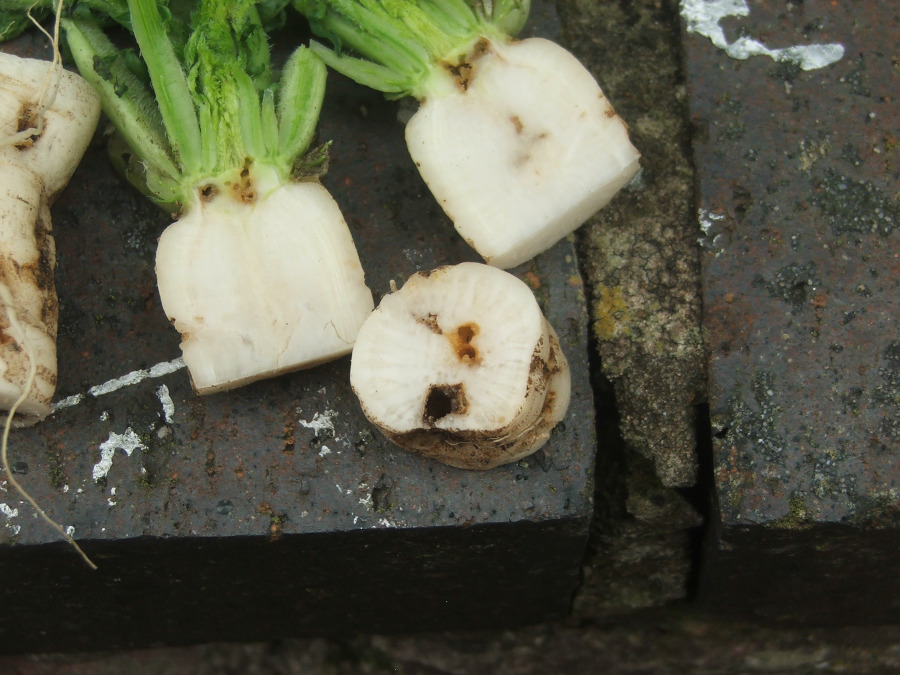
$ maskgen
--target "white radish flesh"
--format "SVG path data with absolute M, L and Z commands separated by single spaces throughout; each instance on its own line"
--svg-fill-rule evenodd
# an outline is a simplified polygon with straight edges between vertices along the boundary
M 498 269 L 477 263 L 465 263 L 413 275 L 401 289 L 385 297 L 361 328 L 351 361 L 351 384 L 368 419 L 398 445 L 459 468 L 486 469 L 517 460 L 537 450 L 548 440 L 551 428 L 565 416 L 571 388 L 568 365 L 552 327 L 543 316 L 531 290 L 519 279 Z
M 640 155 L 629 141 L 627 128 L 588 71 L 566 49 L 540 37 L 506 43 L 484 39 L 469 58 L 464 78 L 448 70 L 445 75 L 455 86 L 436 82 L 406 126 L 407 147 L 426 183 L 461 235 L 491 265 L 507 269 L 528 260 L 571 233 L 608 202 L 638 172 Z
M 182 349 L 196 392 L 203 394 L 232 388 L 263 378 L 311 366 L 349 353 L 361 325 L 374 306 L 351 235 L 338 207 L 325 188 L 317 183 L 282 183 L 274 188 L 258 175 L 253 195 L 244 202 L 223 194 L 205 202 L 198 200 L 183 218 L 167 228 L 159 240 L 156 269 L 158 286 L 165 313 L 183 336 Z

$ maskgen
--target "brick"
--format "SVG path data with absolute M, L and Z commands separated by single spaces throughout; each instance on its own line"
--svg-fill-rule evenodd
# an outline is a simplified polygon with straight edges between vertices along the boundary
M 694 142 L 701 244 L 703 248 L 704 323 L 710 351 L 710 398 L 715 514 L 703 580 L 706 597 L 719 607 L 774 618 L 850 623 L 898 620 L 896 554 L 900 536 L 900 332 L 900 246 L 900 167 L 898 163 L 895 47 L 900 15 L 871 0 L 848 6 L 838 3 L 752 4 L 748 16 L 723 18 L 724 39 L 732 44 L 740 34 L 769 46 L 842 44 L 845 54 L 831 65 L 805 70 L 797 62 L 760 55 L 740 61 L 697 32 L 684 33 L 691 120 L 696 130 Z

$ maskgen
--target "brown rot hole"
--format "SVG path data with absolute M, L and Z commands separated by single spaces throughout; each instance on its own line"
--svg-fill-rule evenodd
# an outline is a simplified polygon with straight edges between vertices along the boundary
M 18 119 L 18 124 L 17 131 L 20 132 L 25 131 L 31 128 L 34 128 L 37 122 L 37 111 L 30 105 L 22 109 Z
M 474 339 L 478 334 L 480 329 L 478 325 L 470 322 L 459 326 L 455 331 L 448 334 L 449 339 L 457 356 L 460 360 L 474 365 L 480 362 L 480 358 L 477 349 L 472 343 Z
M 423 422 L 428 426 L 432 426 L 439 420 L 451 414 L 466 414 L 468 406 L 463 383 L 448 385 L 432 385 L 426 397 L 423 416 Z
M 457 85 L 462 91 L 466 91 L 473 76 L 473 67 L 468 63 L 462 63 L 457 65 L 447 65 L 446 67 L 448 71 L 455 80 Z
M 199 191 L 200 198 L 202 202 L 209 203 L 218 193 L 218 189 L 214 184 L 210 184 L 201 188 Z

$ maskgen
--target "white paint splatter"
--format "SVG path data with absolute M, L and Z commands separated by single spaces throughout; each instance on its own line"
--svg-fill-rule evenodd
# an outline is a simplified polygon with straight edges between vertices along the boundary
M 720 22 L 726 17 L 747 17 L 750 11 L 746 0 L 681 0 L 680 7 L 681 16 L 687 22 L 687 31 L 700 34 L 710 39 L 715 46 L 726 52 L 730 57 L 740 60 L 745 60 L 753 56 L 768 56 L 776 61 L 794 63 L 804 70 L 813 70 L 833 64 L 842 58 L 845 52 L 843 45 L 837 43 L 800 45 L 777 49 L 770 48 L 754 38 L 743 36 L 729 43 Z
M 75 532 L 75 527 L 70 525 L 65 528 L 66 534 L 70 537 L 74 538 Z
M 59 410 L 75 406 L 81 403 L 85 398 L 84 394 L 79 393 L 74 395 L 69 396 L 51 405 L 51 411 L 55 412 Z
M 7 521 L 5 525 L 10 532 L 14 536 L 18 535 L 21 530 L 21 525 L 10 523 L 9 520 L 18 516 L 19 514 L 18 509 L 14 509 L 10 507 L 5 503 L 0 503 L 0 512 L 6 517 Z
M 709 236 L 715 224 L 725 220 L 725 215 L 711 212 L 706 209 L 698 209 L 698 220 L 702 231 L 704 235 Z
M 174 402 L 170 396 L 168 387 L 164 384 L 155 390 L 162 406 L 166 423 L 170 424 L 173 422 L 175 410 Z
M 724 248 L 721 244 L 722 234 L 718 231 L 718 224 L 726 219 L 725 215 L 712 212 L 702 208 L 698 210 L 698 220 L 700 228 L 703 234 L 698 240 L 699 245 L 703 248 L 712 251 L 717 258 L 724 252 Z
M 112 498 L 116 496 L 116 487 L 112 487 L 110 490 L 110 496 L 107 501 L 109 507 L 113 507 L 117 505 L 117 501 Z
M 184 360 L 180 357 L 173 360 L 159 363 L 148 369 L 139 369 L 90 388 L 87 393 L 88 396 L 97 397 L 111 393 L 125 387 L 137 384 L 147 379 L 158 378 L 181 369 L 185 367 Z M 78 393 L 67 397 L 50 405 L 52 412 L 75 406 L 83 402 L 87 396 L 82 393 Z
M 101 458 L 99 462 L 94 465 L 92 472 L 92 480 L 96 481 L 106 476 L 111 468 L 115 451 L 121 448 L 129 458 L 136 448 L 146 449 L 146 447 L 131 427 L 128 427 L 123 434 L 118 434 L 114 432 L 110 432 L 109 438 L 99 446 L 101 453 Z
M 157 378 L 176 371 L 185 367 L 183 359 L 179 357 L 171 361 L 159 363 L 151 367 L 149 370 L 141 369 L 133 371 L 127 374 L 90 388 L 88 391 L 88 395 L 95 397 L 111 393 L 127 386 L 132 386 L 150 378 Z
M 339 414 L 335 411 L 331 410 L 327 410 L 323 413 L 316 413 L 311 421 L 306 421 L 302 419 L 298 420 L 299 424 L 303 427 L 313 429 L 317 437 L 324 435 L 329 432 L 332 437 L 335 430 L 333 420 Z
M 331 453 L 332 452 L 328 447 L 323 445 L 319 453 L 318 454 L 319 457 L 324 457 Z

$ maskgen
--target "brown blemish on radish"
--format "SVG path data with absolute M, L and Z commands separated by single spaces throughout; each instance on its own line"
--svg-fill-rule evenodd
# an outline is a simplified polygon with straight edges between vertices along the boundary
M 199 197 L 201 201 L 205 203 L 209 203 L 218 195 L 219 191 L 218 187 L 212 184 L 209 184 L 199 189 Z
M 446 335 L 451 344 L 459 360 L 471 365 L 478 365 L 481 361 L 477 348 L 472 344 L 474 339 L 478 334 L 480 330 L 478 324 L 471 322 L 458 326 L 456 330 Z
M 458 63 L 443 62 L 441 65 L 449 72 L 454 79 L 457 85 L 462 91 L 466 91 L 475 76 L 475 62 L 484 55 L 490 52 L 490 42 L 485 38 L 481 38 L 476 42 L 468 56 L 464 56 Z
M 25 150 L 33 147 L 35 142 L 39 137 L 38 129 L 40 122 L 40 115 L 38 110 L 31 104 L 27 104 L 22 110 L 18 117 L 17 130 L 18 133 L 25 132 L 33 129 L 36 133 L 15 144 L 15 147 L 20 150 Z
M 233 198 L 237 201 L 246 204 L 252 204 L 256 199 L 256 193 L 249 175 L 249 170 L 246 166 L 241 172 L 239 181 L 230 186 Z
M 437 314 L 430 313 L 424 317 L 421 316 L 415 317 L 415 321 L 427 327 L 432 332 L 438 335 L 444 334 L 438 322 Z

